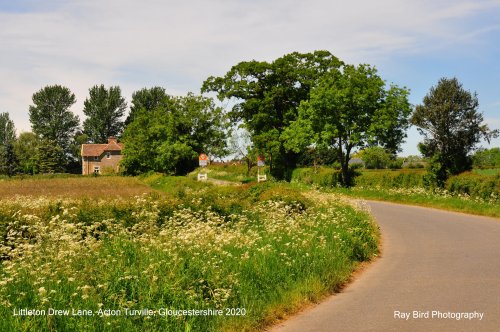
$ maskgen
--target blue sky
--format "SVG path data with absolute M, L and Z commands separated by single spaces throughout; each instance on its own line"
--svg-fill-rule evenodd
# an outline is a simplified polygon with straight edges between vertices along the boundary
M 307 52 L 324 48 L 348 63 L 366 63 L 376 66 L 385 80 L 411 89 L 411 103 L 418 104 L 433 85 L 442 77 L 457 77 L 466 89 L 477 92 L 484 117 L 491 129 L 500 127 L 500 0 L 453 1 L 449 0 L 432 1 L 426 0 L 333 1 L 259 0 L 168 1 L 152 0 L 139 1 L 119 0 L 16 1 L 0 0 L 0 112 L 9 112 L 19 132 L 30 130 L 28 111 L 32 94 L 48 84 L 65 84 L 74 92 L 78 100 L 72 110 L 83 119 L 82 107 L 90 87 L 96 84 L 119 85 L 128 102 L 132 92 L 144 87 L 163 86 L 169 93 L 179 95 L 191 91 L 198 93 L 202 82 L 210 75 L 223 75 L 232 65 L 245 60 L 272 60 L 292 51 Z M 417 154 L 416 145 L 422 138 L 411 128 L 403 154 Z M 485 147 L 500 146 L 500 140 L 496 139 L 492 145 Z

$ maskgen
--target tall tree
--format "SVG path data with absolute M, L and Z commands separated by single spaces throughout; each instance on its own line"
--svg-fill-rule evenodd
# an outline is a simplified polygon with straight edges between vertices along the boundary
M 42 139 L 38 145 L 37 154 L 38 168 L 40 173 L 48 174 L 59 173 L 66 171 L 65 166 L 67 163 L 67 155 L 64 151 L 62 147 L 57 144 L 53 141 L 46 139 Z
M 225 123 L 223 114 L 221 109 L 215 106 L 211 99 L 189 94 L 185 97 L 169 97 L 171 101 L 168 107 L 161 105 L 150 112 L 143 108 L 136 113 L 133 120 L 125 129 L 122 140 L 125 146 L 122 164 L 128 174 L 137 174 L 151 170 L 161 172 L 175 174 L 185 174 L 195 168 L 198 154 L 202 152 L 213 155 L 221 152 L 221 142 L 225 142 Z
M 119 86 L 113 86 L 107 89 L 103 85 L 97 86 L 97 85 L 89 89 L 89 97 L 84 102 L 84 107 L 83 112 L 87 117 L 83 124 L 84 132 L 92 143 L 105 143 L 108 137 L 114 136 L 118 136 L 121 132 L 123 128 L 123 123 L 121 120 L 125 112 L 127 105 L 124 98 L 121 95 L 121 90 Z
M 19 136 L 14 144 L 14 151 L 19 164 L 19 171 L 25 174 L 33 174 L 38 173 L 38 148 L 39 142 L 37 137 L 34 133 L 30 132 L 22 132 Z
M 69 109 L 76 101 L 75 95 L 67 88 L 59 85 L 54 85 L 45 87 L 32 95 L 33 105 L 29 105 L 29 116 L 33 132 L 39 137 L 45 140 L 48 140 L 62 148 L 65 153 L 69 153 L 69 147 L 73 136 L 79 125 L 79 120 L 78 116 L 72 113 Z
M 168 108 L 170 104 L 171 97 L 167 94 L 164 88 L 156 86 L 151 88 L 144 88 L 138 91 L 135 91 L 132 95 L 132 99 L 130 108 L 130 112 L 125 121 L 125 125 L 127 125 L 133 121 L 136 115 L 140 110 L 144 110 L 148 112 L 151 112 L 160 106 L 164 108 Z
M 17 161 L 15 155 L 13 147 L 16 137 L 15 127 L 13 122 L 10 118 L 9 113 L 0 113 L 0 174 L 12 175 L 15 173 Z
M 429 174 L 433 183 L 442 186 L 449 176 L 471 169 L 472 162 L 471 153 L 482 138 L 487 140 L 498 135 L 498 130 L 492 131 L 483 122 L 483 115 L 478 111 L 479 103 L 476 93 L 465 90 L 460 82 L 455 78 L 441 78 L 437 85 L 432 87 L 423 100 L 423 104 L 417 105 L 412 117 L 412 123 L 417 126 L 418 131 L 424 136 L 424 141 L 419 144 L 419 148 L 423 156 L 430 158 Z
M 284 148 L 282 134 L 292 121 L 297 119 L 299 103 L 304 100 L 308 100 L 310 89 L 315 86 L 319 78 L 325 73 L 337 71 L 342 62 L 327 51 L 314 51 L 316 52 L 303 54 L 295 52 L 277 59 L 271 63 L 254 61 L 242 62 L 234 66 L 222 77 L 210 77 L 203 83 L 202 92 L 216 91 L 220 100 L 228 99 L 234 101 L 234 105 L 229 113 L 231 120 L 235 123 L 243 120 L 251 135 L 255 148 L 262 154 L 268 155 L 271 160 L 271 174 L 280 179 L 290 179 L 292 170 L 296 167 L 298 153 Z
M 286 148 L 296 151 L 300 151 L 311 144 L 324 148 L 332 148 L 336 150 L 341 167 L 343 185 L 348 186 L 352 184 L 353 174 L 349 168 L 349 160 L 354 149 L 363 147 L 377 141 L 396 150 L 401 142 L 408 124 L 408 120 L 411 110 L 407 97 L 409 92 L 405 89 L 391 86 L 389 90 L 385 90 L 385 83 L 378 75 L 376 69 L 366 65 L 355 66 L 345 65 L 340 72 L 333 72 L 323 77 L 318 85 L 311 91 L 310 100 L 302 102 L 299 112 L 299 119 L 293 123 L 284 133 Z M 401 133 L 398 140 L 385 141 L 383 131 L 389 131 Z

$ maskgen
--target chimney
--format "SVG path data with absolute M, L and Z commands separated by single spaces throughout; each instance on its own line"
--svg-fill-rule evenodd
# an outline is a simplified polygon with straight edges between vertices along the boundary
M 108 137 L 108 144 L 114 143 L 117 144 L 117 138 L 115 137 Z

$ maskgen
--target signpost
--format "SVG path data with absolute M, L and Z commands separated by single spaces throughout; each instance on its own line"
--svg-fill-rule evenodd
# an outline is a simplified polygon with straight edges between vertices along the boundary
M 208 156 L 205 154 L 203 153 L 199 155 L 199 166 L 201 167 L 201 171 L 202 172 L 198 173 L 198 181 L 205 181 L 208 179 L 206 169 L 208 162 Z
M 260 155 L 259 155 L 257 159 L 258 173 L 257 179 L 259 183 L 260 182 L 267 181 L 267 175 L 265 174 L 260 175 L 260 168 L 265 166 L 265 160 L 264 156 Z

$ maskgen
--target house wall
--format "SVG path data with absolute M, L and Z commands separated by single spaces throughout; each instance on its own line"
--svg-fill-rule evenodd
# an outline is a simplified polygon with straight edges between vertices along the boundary
M 120 151 L 109 151 L 111 155 L 109 159 L 106 156 L 106 152 L 99 156 L 99 160 L 94 160 L 94 157 L 83 157 L 82 164 L 82 174 L 85 175 L 94 173 L 94 166 L 100 166 L 100 174 L 107 169 L 110 168 L 114 170 L 114 172 L 119 172 L 119 163 L 123 157 Z

